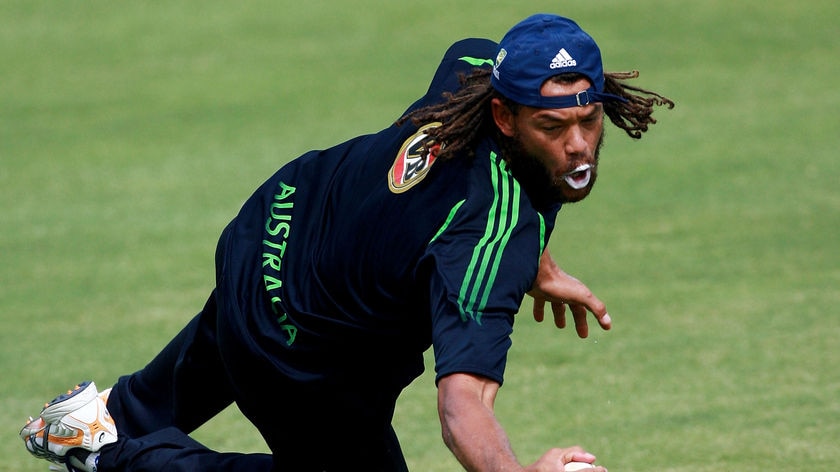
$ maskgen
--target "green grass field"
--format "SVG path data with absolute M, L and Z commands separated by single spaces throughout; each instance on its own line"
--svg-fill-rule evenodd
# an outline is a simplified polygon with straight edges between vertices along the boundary
M 840 470 L 840 202 L 838 146 L 840 5 L 837 1 L 557 1 L 295 2 L 58 2 L 11 0 L 0 2 L 0 424 L 0 471 L 44 471 L 47 464 L 31 459 L 16 436 L 26 417 L 73 382 L 92 377 L 101 387 L 144 365 L 201 306 L 213 283 L 213 251 L 218 233 L 253 189 L 290 157 L 384 127 L 424 90 L 446 46 L 465 36 L 499 38 L 515 21 L 540 10 L 573 16 L 600 42 L 607 70 L 640 69 L 638 84 L 661 92 L 678 102 L 642 141 L 634 142 L 609 127 L 598 187 L 591 198 L 561 212 L 551 247 L 563 267 L 583 280 L 607 303 L 616 327 L 583 340 L 548 323 L 536 325 L 524 306 L 496 410 L 522 460 L 530 463 L 550 447 L 582 444 L 613 472 Z M 439 439 L 433 379 L 429 372 L 404 392 L 394 421 L 412 471 L 460 470 Z M 265 451 L 257 433 L 233 408 L 195 433 L 207 446 L 230 451 Z

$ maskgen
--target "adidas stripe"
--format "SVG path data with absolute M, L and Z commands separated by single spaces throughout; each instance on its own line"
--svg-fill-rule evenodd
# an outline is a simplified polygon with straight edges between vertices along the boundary
M 490 156 L 495 165 L 491 165 L 491 180 L 495 197 L 488 213 L 484 234 L 473 250 L 472 256 L 463 280 L 459 295 L 462 320 L 472 319 L 481 324 L 481 317 L 496 279 L 503 252 L 519 219 L 520 187 L 510 173 L 505 162 L 499 159 L 495 153 L 491 152 Z

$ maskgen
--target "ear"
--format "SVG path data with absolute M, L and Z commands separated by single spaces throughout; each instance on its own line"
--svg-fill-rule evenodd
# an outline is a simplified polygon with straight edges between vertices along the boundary
M 491 110 L 494 121 L 496 125 L 505 136 L 512 137 L 515 135 L 515 127 L 514 120 L 515 116 L 509 107 L 502 102 L 499 98 L 493 98 L 491 101 Z

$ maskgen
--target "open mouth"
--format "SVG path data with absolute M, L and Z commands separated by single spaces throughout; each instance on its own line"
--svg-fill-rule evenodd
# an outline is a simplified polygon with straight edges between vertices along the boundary
M 574 169 L 574 170 L 563 175 L 564 180 L 572 189 L 579 190 L 585 188 L 590 182 L 592 165 L 588 164 L 583 164 Z

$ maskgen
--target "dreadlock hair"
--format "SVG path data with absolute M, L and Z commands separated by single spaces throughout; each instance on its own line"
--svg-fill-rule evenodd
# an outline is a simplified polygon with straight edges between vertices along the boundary
M 500 133 L 492 118 L 490 103 L 493 98 L 499 98 L 516 114 L 520 105 L 508 99 L 496 91 L 490 84 L 490 69 L 476 69 L 471 75 L 461 77 L 462 86 L 456 93 L 444 92 L 444 102 L 415 110 L 397 120 L 398 126 L 409 121 L 418 126 L 439 121 L 441 126 L 429 129 L 427 133 L 435 141 L 444 144 L 436 158 L 448 159 L 464 151 L 471 156 L 478 141 L 487 134 L 498 137 Z M 674 107 L 674 102 L 659 94 L 626 84 L 625 80 L 638 77 L 638 71 L 605 74 L 605 92 L 623 97 L 627 102 L 613 101 L 603 103 L 605 113 L 614 125 L 623 130 L 632 138 L 639 139 L 656 120 L 652 115 L 654 106 Z M 572 82 L 582 76 L 576 74 L 561 74 L 554 79 Z
M 639 77 L 639 71 L 619 72 L 605 73 L 605 92 L 622 97 L 627 102 L 615 101 L 604 102 L 605 113 L 614 125 L 625 131 L 631 137 L 637 139 L 642 138 L 642 133 L 647 131 L 649 126 L 658 122 L 652 115 L 654 106 L 665 106 L 669 109 L 673 109 L 675 105 L 673 101 L 657 93 L 627 84 L 623 81 Z
M 471 156 L 476 142 L 489 133 L 494 135 L 496 128 L 492 118 L 490 103 L 493 98 L 500 95 L 490 86 L 489 71 L 485 69 L 476 69 L 471 75 L 461 77 L 461 88 L 455 93 L 447 92 L 443 94 L 444 102 L 415 110 L 404 116 L 397 121 L 398 126 L 410 120 L 413 124 L 420 126 L 427 123 L 440 122 L 441 126 L 429 129 L 427 133 L 434 141 L 444 144 L 437 155 L 437 159 L 446 159 L 456 155 L 465 150 Z

